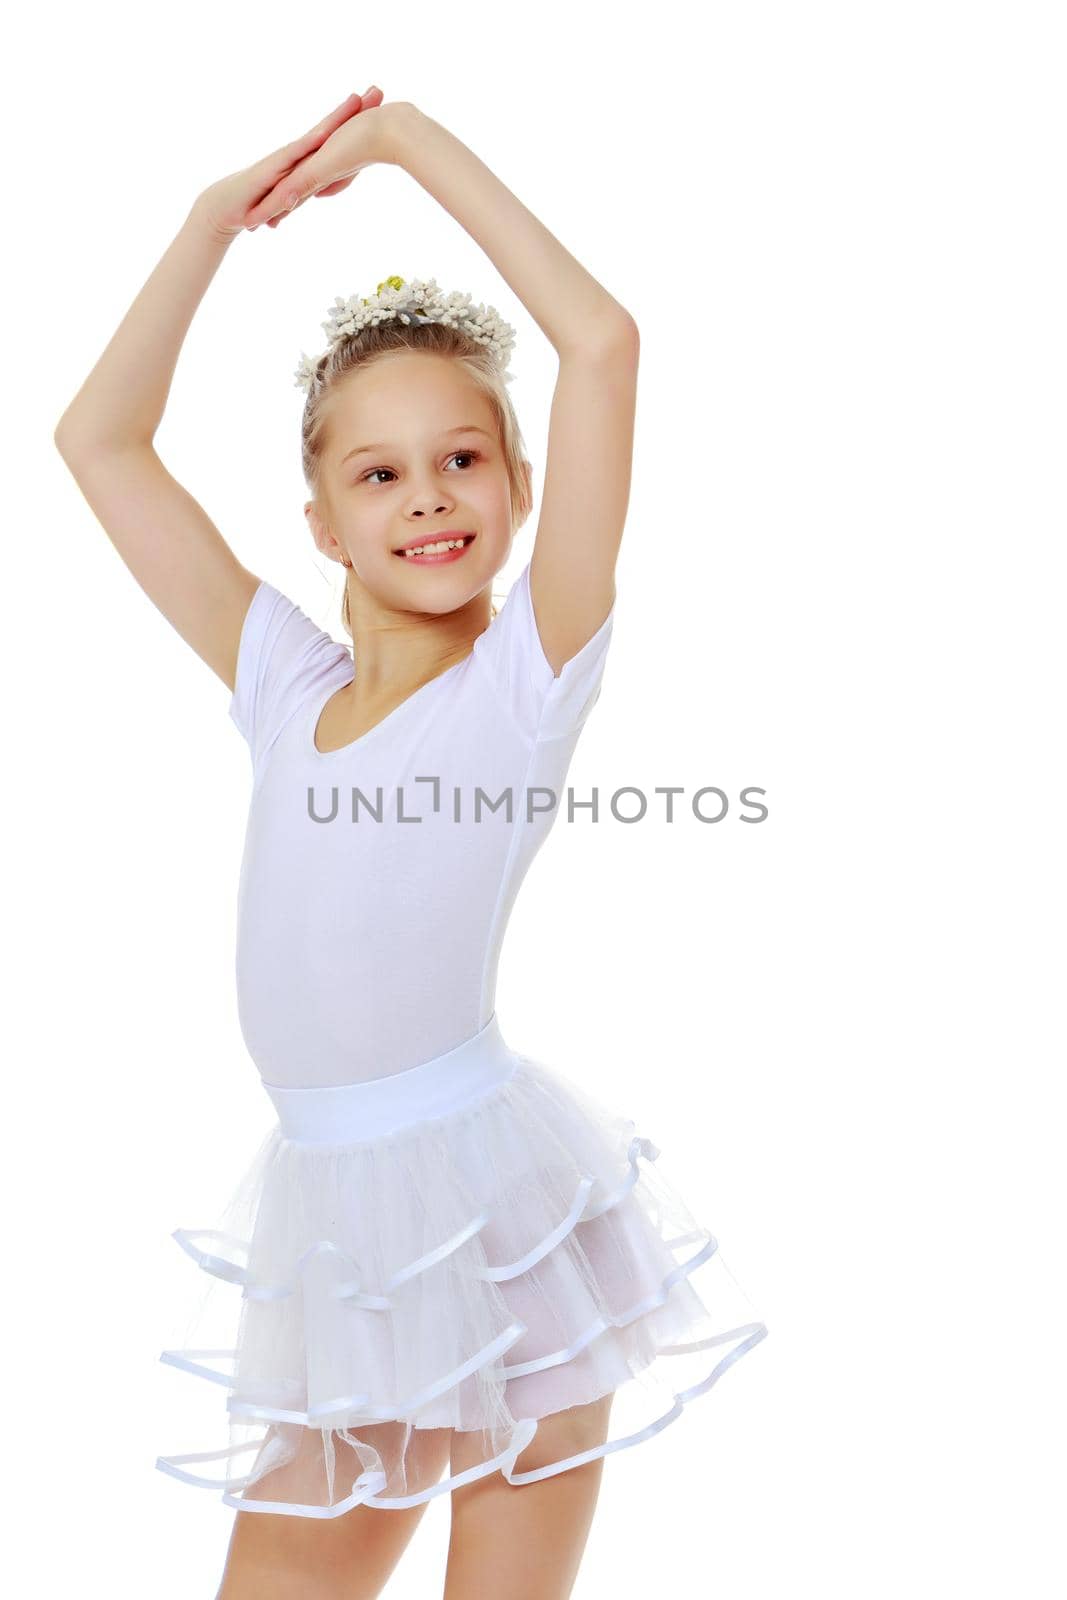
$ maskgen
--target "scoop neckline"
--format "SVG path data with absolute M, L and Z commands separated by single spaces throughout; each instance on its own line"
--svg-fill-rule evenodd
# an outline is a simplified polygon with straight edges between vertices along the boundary
M 466 665 L 474 651 L 418 687 L 368 730 L 346 744 L 327 751 L 320 750 L 316 743 L 317 727 L 326 706 L 335 694 L 355 681 L 356 674 L 354 663 L 349 663 L 352 669 L 344 680 L 331 686 L 324 696 L 316 696 L 311 704 L 306 729 L 306 743 L 313 758 L 320 762 L 326 762 L 349 753 L 363 745 L 394 722 L 403 711 L 437 685 Z

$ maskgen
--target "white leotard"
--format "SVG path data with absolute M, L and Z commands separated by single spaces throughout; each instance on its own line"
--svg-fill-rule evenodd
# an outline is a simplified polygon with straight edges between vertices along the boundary
M 494 1014 L 498 960 L 509 915 L 526 872 L 566 801 L 565 777 L 583 724 L 598 698 L 616 607 L 556 678 L 543 652 L 533 613 L 527 562 L 497 615 L 466 658 L 427 683 L 358 740 L 337 751 L 319 752 L 313 737 L 323 706 L 354 674 L 353 654 L 266 580 L 253 595 L 241 635 L 230 714 L 252 751 L 253 785 L 239 888 L 237 960 L 238 1008 L 243 1037 L 264 1082 L 285 1086 L 338 1085 L 401 1072 L 447 1051 L 478 1033 Z M 353 819 L 353 788 L 364 796 Z

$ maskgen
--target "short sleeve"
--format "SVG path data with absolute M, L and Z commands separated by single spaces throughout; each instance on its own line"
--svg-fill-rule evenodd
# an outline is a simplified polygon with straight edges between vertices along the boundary
M 292 715 L 320 686 L 324 687 L 339 665 L 352 660 L 350 651 L 317 625 L 289 598 L 263 579 L 255 591 L 245 617 L 239 643 L 234 687 L 229 706 L 229 715 L 249 745 L 254 765 L 263 757 Z
M 515 580 L 500 611 L 476 641 L 474 650 L 523 734 L 532 741 L 565 738 L 581 730 L 599 696 L 612 633 L 616 607 L 614 601 L 603 622 L 583 647 L 565 663 L 557 677 L 545 654 L 537 628 L 530 589 L 530 565 L 529 561 Z

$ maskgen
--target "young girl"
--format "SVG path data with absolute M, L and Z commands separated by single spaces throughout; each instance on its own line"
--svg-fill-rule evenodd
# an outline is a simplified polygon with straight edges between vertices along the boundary
M 386 104 L 378 88 L 350 99 L 301 141 L 205 190 L 56 431 L 57 446 L 142 589 L 231 690 L 229 712 L 252 754 L 251 803 L 240 884 L 237 973 L 242 1034 L 279 1118 L 225 1212 L 223 1228 L 175 1236 L 209 1278 L 203 1312 L 227 1311 L 233 1347 L 165 1350 L 162 1359 L 226 1390 L 227 1443 L 156 1463 L 181 1481 L 217 1487 L 238 1512 L 219 1596 L 377 1596 L 433 1495 L 452 1493 L 446 1597 L 569 1595 L 588 1533 L 606 1455 L 651 1439 L 766 1334 L 704 1230 L 654 1165 L 658 1148 L 629 1121 L 508 1042 L 493 1003 L 502 938 L 521 882 L 550 828 L 580 732 L 599 694 L 616 610 L 614 576 L 629 494 L 639 341 L 633 320 L 461 143 L 409 103 Z M 336 195 L 373 161 L 403 166 L 477 239 L 559 352 L 543 501 L 533 551 L 497 613 L 490 592 L 531 509 L 531 470 L 506 388 L 512 329 L 467 296 L 396 276 L 335 306 L 325 353 L 300 361 L 307 519 L 318 551 L 345 568 L 344 647 L 279 590 L 241 565 L 198 505 L 165 471 L 152 444 L 189 320 L 235 236 L 279 221 L 313 195 Z

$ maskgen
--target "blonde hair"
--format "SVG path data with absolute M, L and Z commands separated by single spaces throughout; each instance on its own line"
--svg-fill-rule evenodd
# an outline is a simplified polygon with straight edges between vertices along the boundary
M 466 335 L 461 329 L 441 323 L 405 324 L 394 318 L 370 325 L 332 345 L 317 363 L 302 418 L 302 466 L 306 484 L 313 498 L 319 494 L 329 418 L 328 400 L 348 374 L 367 368 L 375 360 L 395 351 L 418 350 L 454 359 L 462 365 L 491 406 L 495 418 L 509 483 L 513 529 L 519 529 L 532 509 L 532 498 L 524 470 L 525 446 L 504 378 L 491 351 Z M 342 605 L 342 623 L 352 637 L 347 582 Z

